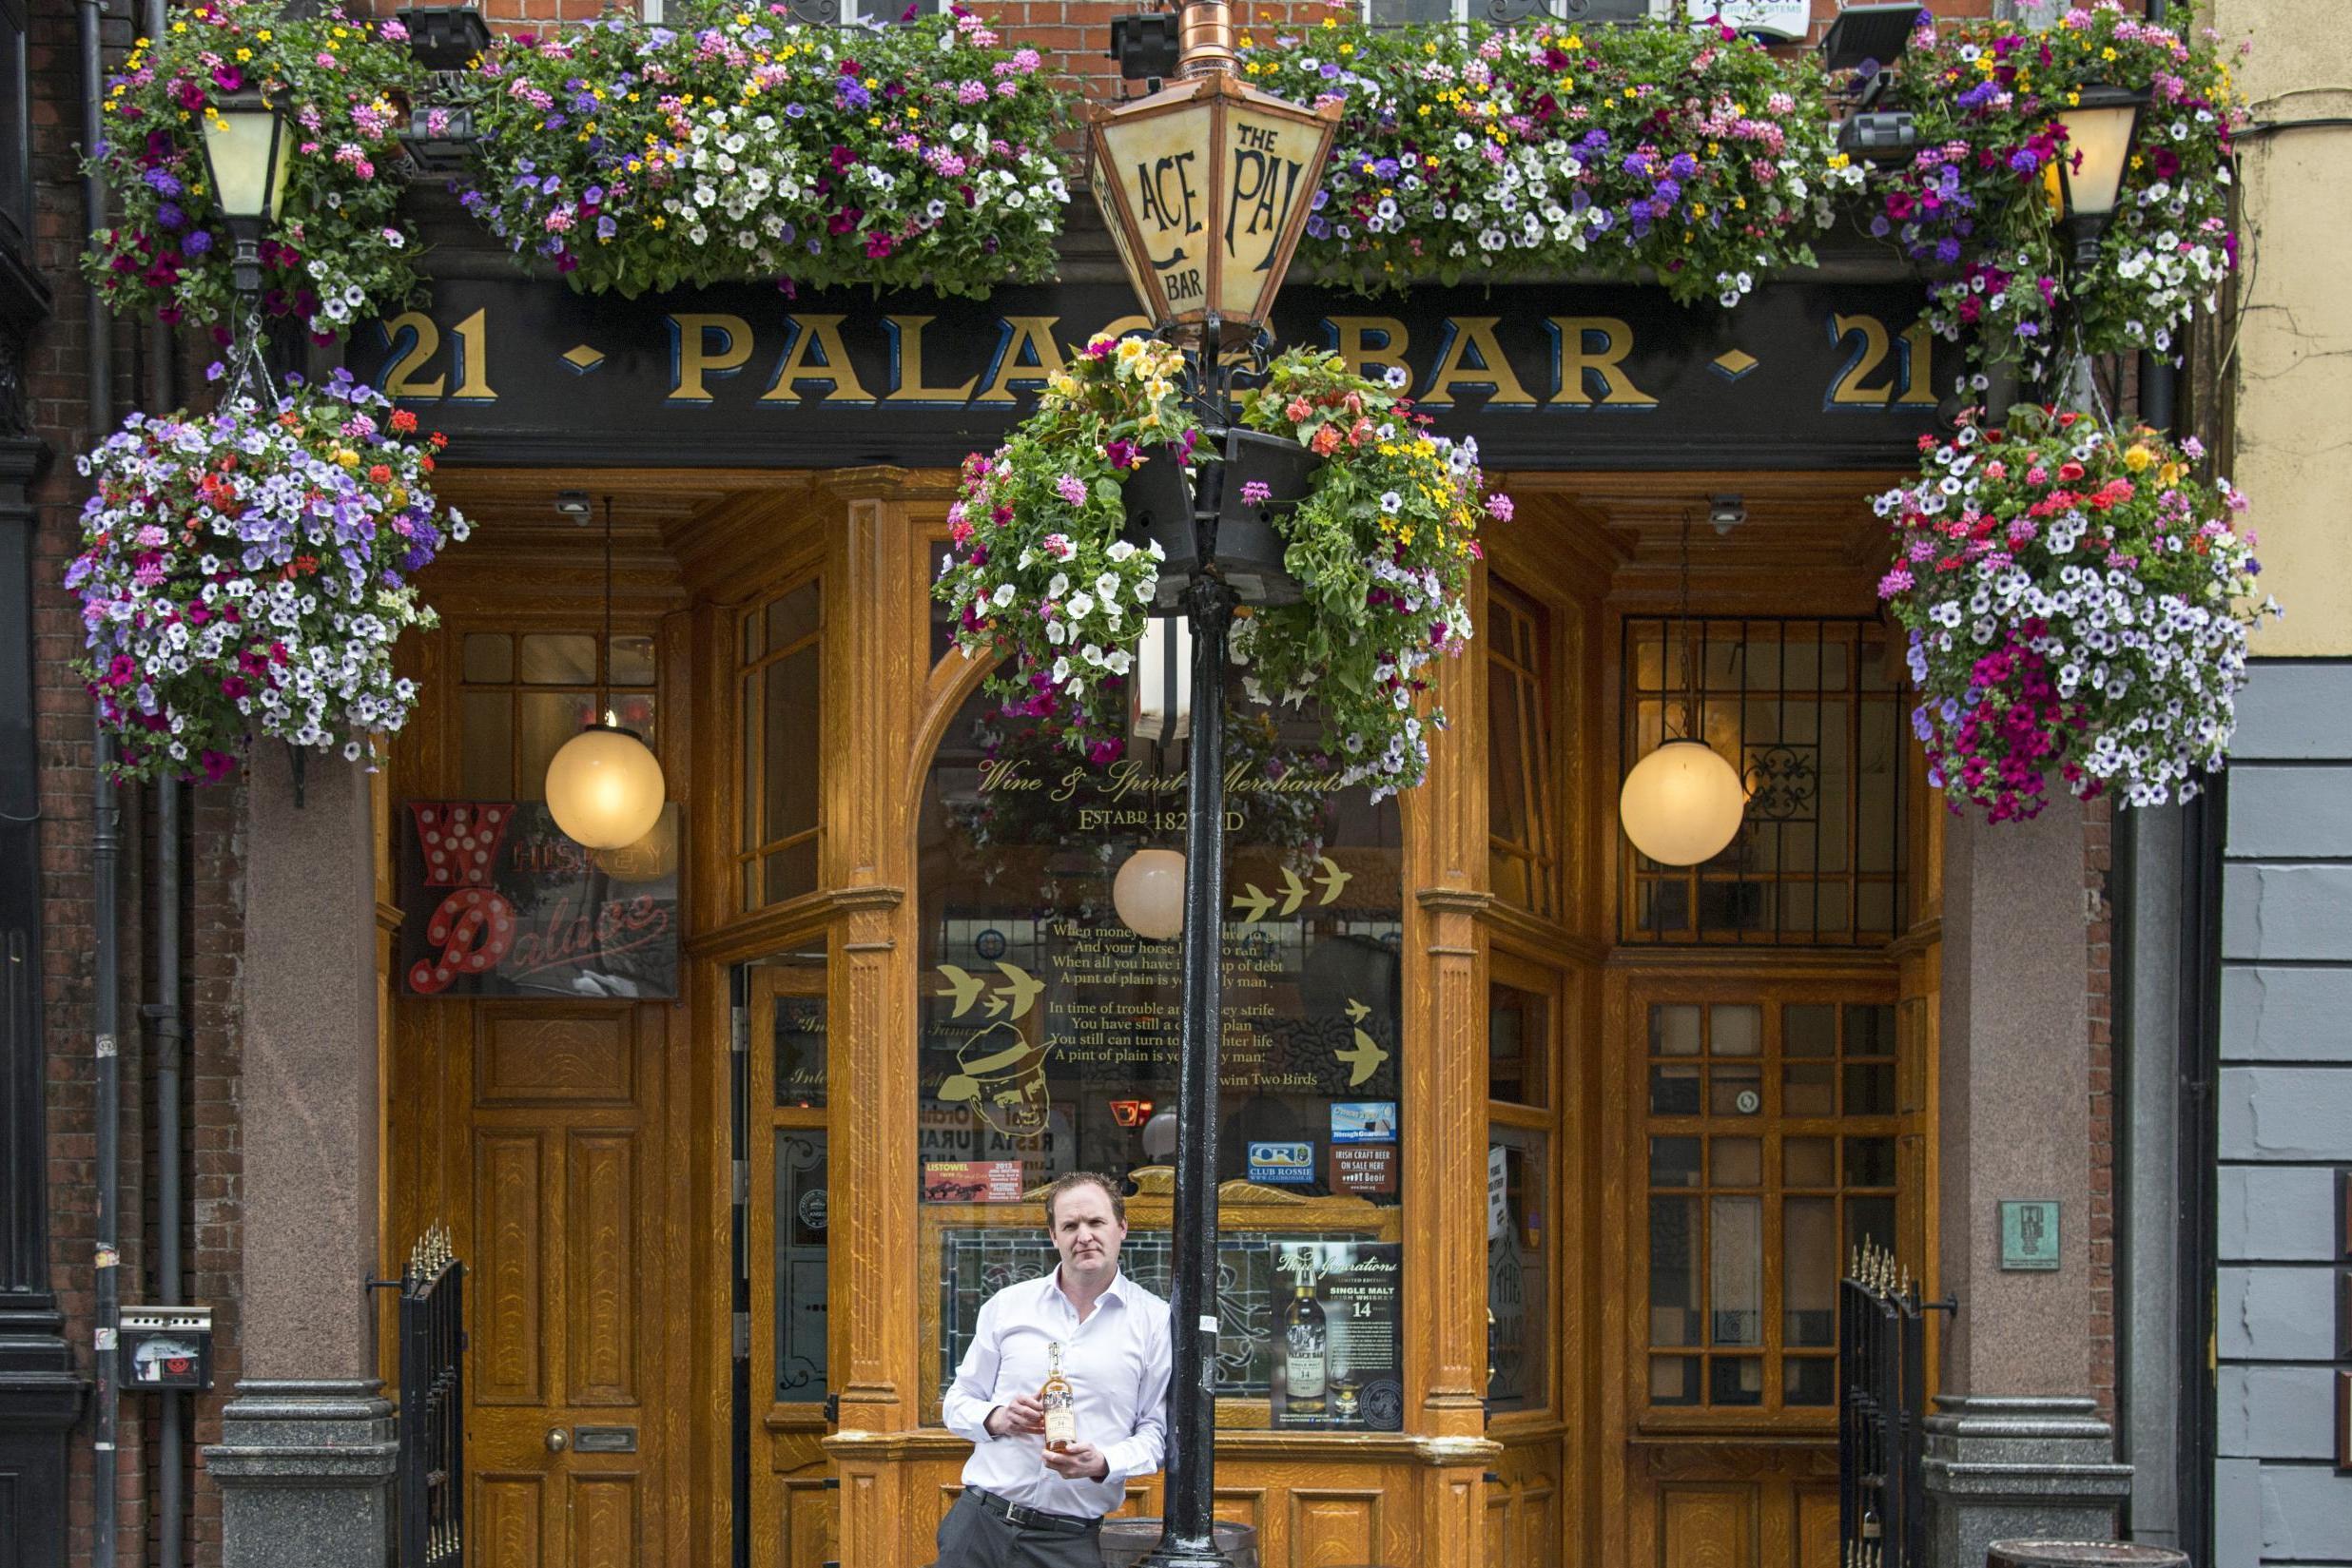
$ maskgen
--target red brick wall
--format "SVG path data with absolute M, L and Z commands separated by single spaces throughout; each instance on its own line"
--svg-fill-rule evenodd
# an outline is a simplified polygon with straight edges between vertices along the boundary
M 49 466 L 36 487 L 34 643 L 45 893 L 44 1004 L 49 1075 L 49 1166 L 52 1279 L 82 1369 L 89 1370 L 97 1208 L 91 707 L 70 665 L 83 641 L 74 601 L 57 583 L 79 540 L 77 517 L 87 493 L 73 461 L 98 436 L 87 404 L 86 297 L 76 263 L 87 227 L 78 170 L 82 98 L 76 9 L 63 3 L 31 7 L 28 46 L 35 210 L 32 259 L 52 291 L 51 316 L 32 334 L 26 358 L 27 394 L 35 433 L 49 446 Z M 183 1298 L 213 1304 L 223 1327 L 215 1366 L 224 1390 L 237 1376 L 236 965 L 239 954 L 237 803 L 228 790 L 195 790 L 185 817 L 191 924 L 183 943 L 193 1007 L 185 1018 L 184 1186 L 196 1216 L 186 1239 Z M 155 998 L 146 888 L 152 870 L 151 791 L 121 789 L 120 875 L 121 1293 L 126 1303 L 154 1299 L 154 1212 L 153 1055 L 140 1005 Z M 132 1394 L 120 1406 L 117 1537 L 123 1563 L 155 1559 L 149 1456 L 155 1400 Z M 142 322 L 115 322 L 111 424 L 125 410 L 149 403 Z M 87 1561 L 91 1533 L 90 1429 L 87 1421 L 73 1435 L 72 1560 Z M 201 1564 L 218 1562 L 217 1500 L 206 1487 L 192 1486 L 192 1532 Z M 130 0 L 107 0 L 102 36 L 110 62 L 134 36 Z M 219 1394 L 199 1402 L 191 1426 L 191 1480 L 195 1444 L 217 1439 Z

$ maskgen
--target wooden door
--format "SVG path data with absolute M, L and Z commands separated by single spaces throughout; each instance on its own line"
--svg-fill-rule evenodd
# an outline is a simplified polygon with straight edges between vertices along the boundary
M 667 1189 L 674 1162 L 663 1145 L 667 1008 L 603 1002 L 476 1003 L 470 1054 L 466 1122 L 473 1211 L 469 1291 L 469 1534 L 474 1560 L 494 1568 L 655 1568 L 667 1562 L 665 1481 L 685 1465 L 673 1440 L 679 1398 L 668 1347 L 693 1305 L 690 1271 L 673 1264 Z

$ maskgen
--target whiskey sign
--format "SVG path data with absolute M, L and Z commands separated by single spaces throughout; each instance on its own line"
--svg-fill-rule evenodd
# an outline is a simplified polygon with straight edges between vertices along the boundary
M 677 804 L 669 804 L 646 840 L 619 850 L 587 850 L 560 832 L 543 802 L 418 801 L 402 810 L 400 982 L 405 995 L 424 997 L 548 996 L 666 999 L 675 995 L 679 944 Z

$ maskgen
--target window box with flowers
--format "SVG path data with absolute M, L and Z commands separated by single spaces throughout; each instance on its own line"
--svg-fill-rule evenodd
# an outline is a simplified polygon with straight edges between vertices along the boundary
M 548 263 L 579 289 L 627 294 L 748 279 L 774 279 L 790 291 L 849 285 L 928 288 L 979 297 L 997 284 L 1048 278 L 1069 192 L 1067 161 L 1053 140 L 1070 122 L 1071 99 L 1045 77 L 1036 49 L 1004 48 L 981 19 L 962 10 L 889 26 L 829 28 L 794 24 L 783 0 L 665 27 L 616 14 L 538 36 L 521 34 L 496 45 L 468 79 L 479 161 L 459 200 L 521 259 Z

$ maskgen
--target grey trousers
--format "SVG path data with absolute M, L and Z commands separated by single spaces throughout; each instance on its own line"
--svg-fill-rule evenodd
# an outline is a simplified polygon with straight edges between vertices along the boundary
M 1076 1535 L 1035 1528 L 1020 1528 L 992 1512 L 967 1492 L 960 1496 L 940 1526 L 937 1537 L 939 1556 L 933 1568 L 1101 1568 L 1098 1532 Z

